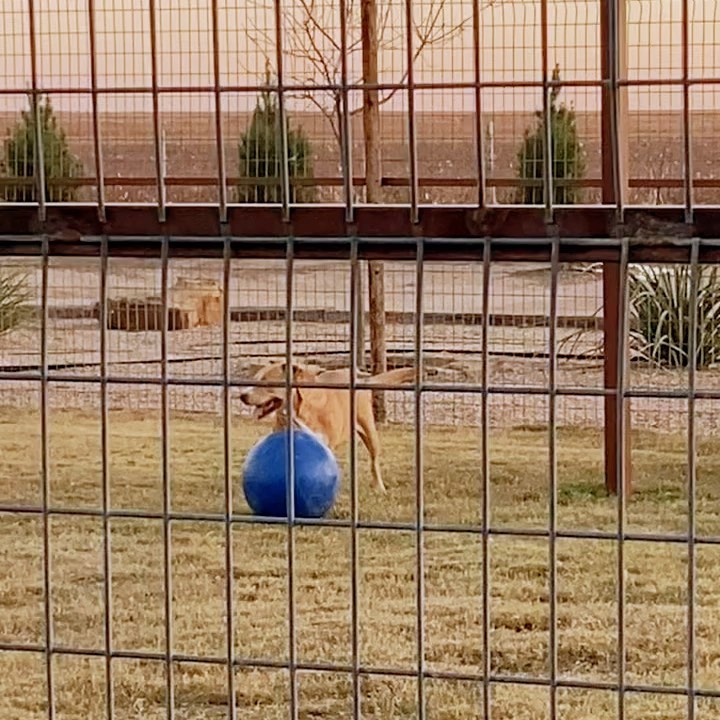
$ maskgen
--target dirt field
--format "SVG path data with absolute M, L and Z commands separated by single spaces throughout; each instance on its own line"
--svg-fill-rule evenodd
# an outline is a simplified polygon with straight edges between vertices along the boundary
M 104 113 L 100 120 L 105 176 L 113 183 L 107 187 L 108 202 L 156 202 L 153 123 L 151 114 L 129 112 L 124 115 Z M 477 176 L 473 113 L 420 112 L 417 117 L 418 171 L 421 178 L 473 178 Z M 682 113 L 670 111 L 662 113 L 631 112 L 627 120 L 630 177 L 651 179 L 682 178 Z M 215 177 L 217 173 L 217 153 L 213 115 L 179 112 L 179 108 L 163 110 L 161 122 L 165 135 L 166 176 L 170 177 Z M 491 102 L 485 104 L 484 125 L 493 122 L 495 136 L 493 168 L 486 171 L 489 178 L 510 179 L 517 177 L 517 153 L 526 128 L 535 126 L 536 119 L 528 113 L 494 112 Z M 290 123 L 303 128 L 312 143 L 315 177 L 341 177 L 339 146 L 326 119 L 320 113 L 293 113 Z M 720 113 L 696 112 L 691 117 L 694 178 L 718 178 L 720 147 L 715 139 L 720 135 Z M 407 118 L 401 113 L 383 111 L 381 122 L 383 141 L 383 176 L 408 177 Z M 59 115 L 73 150 L 81 157 L 88 175 L 93 175 L 92 117 L 84 113 L 65 113 Z M 577 123 L 586 154 L 587 178 L 599 178 L 601 157 L 599 114 L 579 113 Z M 238 142 L 250 120 L 247 112 L 227 113 L 223 118 L 227 175 L 238 176 Z M 451 187 L 422 187 L 420 201 L 424 203 L 473 203 L 477 192 L 473 188 Z M 670 204 L 683 202 L 682 188 L 670 189 L 633 188 L 628 199 L 629 203 Z M 218 202 L 215 186 L 169 186 L 169 202 Z M 353 126 L 354 175 L 363 176 L 364 168 L 361 119 L 357 117 Z M 695 190 L 695 203 L 720 204 L 720 188 Z M 322 202 L 341 200 L 341 187 L 319 187 L 316 199 Z M 407 192 L 401 188 L 386 188 L 386 202 L 408 202 Z M 498 188 L 495 199 L 500 202 L 514 202 L 514 189 Z M 588 189 L 582 201 L 595 204 L 600 201 L 598 189 Z M 0 127 L 11 127 L 18 119 L 13 115 L 0 116 Z M 148 178 L 148 186 L 122 184 L 122 179 Z M 81 193 L 84 200 L 94 200 L 94 188 L 87 188 Z
M 174 665 L 176 718 L 220 719 L 226 714 L 225 531 L 223 522 L 176 522 L 172 524 L 173 652 L 187 656 L 210 655 L 218 665 L 178 662 Z M 680 687 L 686 682 L 687 547 L 681 543 L 625 542 L 627 683 Z M 558 543 L 558 670 L 561 677 L 613 683 L 617 680 L 616 544 L 611 541 L 560 539 Z M 479 535 L 428 530 L 425 534 L 425 660 L 428 671 L 479 674 L 482 667 L 482 555 Z M 498 675 L 549 677 L 548 540 L 495 536 L 490 545 L 492 672 Z M 359 654 L 363 668 L 416 669 L 416 539 L 410 531 L 359 531 Z M 350 530 L 300 528 L 296 530 L 295 565 L 297 656 L 300 663 L 328 662 L 347 667 L 351 660 Z M 288 653 L 287 529 L 236 524 L 233 528 L 234 651 L 237 658 L 284 662 Z M 165 652 L 162 522 L 116 519 L 111 522 L 112 592 L 112 643 L 115 651 Z M 51 520 L 53 640 L 62 647 L 103 650 L 103 534 L 100 519 L 58 515 Z M 491 522 L 493 527 L 539 529 L 548 527 L 548 435 L 542 428 L 491 432 Z M 0 515 L 0 643 L 43 643 L 42 525 L 33 517 Z M 426 523 L 478 527 L 482 502 L 479 438 L 475 430 L 428 428 L 424 436 Z M 637 492 L 628 506 L 628 532 L 687 532 L 686 445 L 681 435 L 637 433 L 633 437 Z M 170 432 L 170 470 L 174 511 L 222 514 L 224 506 L 221 420 L 214 416 L 172 414 Z M 111 412 L 109 430 L 111 504 L 114 509 L 162 511 L 160 425 L 150 413 Z M 97 415 L 56 410 L 48 418 L 50 497 L 54 507 L 97 508 L 101 502 L 100 428 Z M 602 493 L 601 437 L 597 431 L 560 431 L 558 441 L 558 527 L 564 530 L 614 530 L 617 504 Z M 9 410 L 0 414 L 0 503 L 39 504 L 40 454 L 38 413 Z M 369 488 L 366 456 L 360 451 L 360 518 L 413 523 L 415 514 L 412 428 L 388 427 L 382 433 L 389 496 L 381 498 Z M 696 627 L 697 687 L 720 692 L 720 603 L 716 587 L 717 547 L 700 545 L 697 550 Z M 165 679 L 162 661 L 113 660 L 114 701 L 117 720 L 164 717 Z M 54 662 L 58 719 L 103 717 L 104 660 L 57 655 Z M 41 653 L 0 653 L 0 717 L 21 720 L 44 718 L 44 661 Z M 236 671 L 239 718 L 270 720 L 287 717 L 289 680 L 282 670 Z M 344 718 L 350 714 L 351 684 L 347 673 L 299 673 L 300 718 Z M 382 719 L 416 717 L 416 683 L 381 674 L 362 677 L 362 717 Z M 697 535 L 720 535 L 719 445 L 708 440 L 698 447 Z M 446 719 L 482 718 L 480 682 L 436 680 L 426 682 L 428 717 Z M 493 720 L 540 720 L 547 717 L 548 688 L 501 683 L 493 688 Z M 563 720 L 616 718 L 613 692 L 565 689 L 557 693 Z M 666 695 L 629 693 L 627 718 L 670 720 L 685 718 L 685 699 Z M 232 432 L 234 508 L 246 512 L 239 481 L 244 453 L 265 428 L 234 419 Z M 349 518 L 347 464 L 343 462 L 345 480 L 333 517 Z M 720 701 L 698 700 L 699 720 L 718 717 Z

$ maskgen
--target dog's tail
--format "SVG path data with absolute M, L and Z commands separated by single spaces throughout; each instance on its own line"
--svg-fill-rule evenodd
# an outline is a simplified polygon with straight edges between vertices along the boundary
M 403 384 L 411 381 L 415 378 L 416 372 L 415 368 L 411 367 L 405 368 L 398 368 L 382 373 L 371 376 L 363 379 L 368 384 L 386 385 L 399 384 Z

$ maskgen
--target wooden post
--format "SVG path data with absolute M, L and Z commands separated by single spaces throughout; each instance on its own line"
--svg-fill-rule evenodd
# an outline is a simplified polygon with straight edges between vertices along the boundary
M 620 327 L 622 323 L 620 297 L 622 280 L 619 263 L 603 263 L 604 322 L 603 326 L 604 342 L 604 385 L 606 389 L 617 390 L 620 366 L 618 351 Z M 621 453 L 624 470 L 624 490 L 626 495 L 632 493 L 630 425 L 631 417 L 629 400 L 623 402 L 625 429 L 623 448 L 618 446 L 617 426 L 620 419 L 616 395 L 606 395 L 604 401 L 605 473 L 606 488 L 609 494 L 617 494 L 619 485 L 617 457 Z M 622 361 L 627 363 L 627 357 Z
M 602 203 L 624 206 L 627 194 L 628 180 L 628 116 L 627 87 L 619 88 L 613 101 L 613 89 L 610 85 L 613 66 L 611 55 L 610 3 L 616 1 L 618 10 L 617 25 L 617 68 L 620 79 L 627 77 L 626 0 L 601 0 L 601 10 L 602 76 L 605 81 L 602 92 L 601 136 L 602 140 Z M 606 389 L 618 389 L 621 362 L 627 364 L 627 357 L 621 359 L 618 355 L 619 332 L 622 324 L 620 296 L 623 281 L 618 263 L 603 263 L 604 349 L 604 385 Z M 619 486 L 617 456 L 621 454 L 624 471 L 624 491 L 627 496 L 632 491 L 630 425 L 631 416 L 630 405 L 627 400 L 622 404 L 625 424 L 624 447 L 618 447 L 617 427 L 620 420 L 616 396 L 608 395 L 604 401 L 605 477 L 606 488 L 609 494 L 617 494 Z M 617 112 L 617 149 L 613 145 L 613 112 Z M 617 151 L 619 182 L 615 181 L 615 164 L 614 159 Z
M 366 203 L 382 203 L 382 179 L 379 92 L 375 87 L 364 89 L 363 96 L 363 120 L 365 155 Z M 369 261 L 368 266 L 368 282 L 371 370 L 373 374 L 384 372 L 387 368 L 385 314 L 384 269 L 383 262 Z M 361 0 L 361 29 L 363 80 L 366 85 L 377 85 L 379 76 L 378 71 L 378 52 L 377 7 L 376 0 Z M 382 422 L 387 418 L 383 392 L 375 391 L 373 397 L 376 420 Z
M 362 271 L 362 261 L 359 261 L 356 283 L 356 305 L 357 309 L 355 345 L 356 365 L 358 371 L 364 371 L 366 366 L 365 357 L 365 318 L 364 285 Z

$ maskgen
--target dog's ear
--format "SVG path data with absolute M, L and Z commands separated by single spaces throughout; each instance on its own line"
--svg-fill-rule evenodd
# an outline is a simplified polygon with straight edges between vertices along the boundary
M 235 369 L 236 373 L 245 381 L 250 382 L 258 378 L 259 373 L 265 369 L 266 365 L 259 363 L 251 363 L 249 364 L 238 365 Z
M 315 377 L 315 375 L 306 369 L 296 364 L 292 364 L 292 379 L 295 381 L 306 381 L 304 382 L 312 381 Z M 281 368 L 283 373 L 286 373 L 287 364 L 283 363 Z
M 250 363 L 237 369 L 242 375 L 243 377 L 252 378 L 257 378 L 258 374 L 268 366 L 263 363 Z

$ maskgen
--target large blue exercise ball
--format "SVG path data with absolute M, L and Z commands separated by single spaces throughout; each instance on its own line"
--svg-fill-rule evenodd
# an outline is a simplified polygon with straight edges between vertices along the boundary
M 295 498 L 295 518 L 318 518 L 324 516 L 334 504 L 340 486 L 340 471 L 336 458 L 328 446 L 312 433 L 304 430 L 281 430 L 264 437 L 249 452 L 243 468 L 243 490 L 248 504 L 256 515 L 272 517 L 287 517 L 288 463 L 288 445 L 292 438 L 294 452 Z

